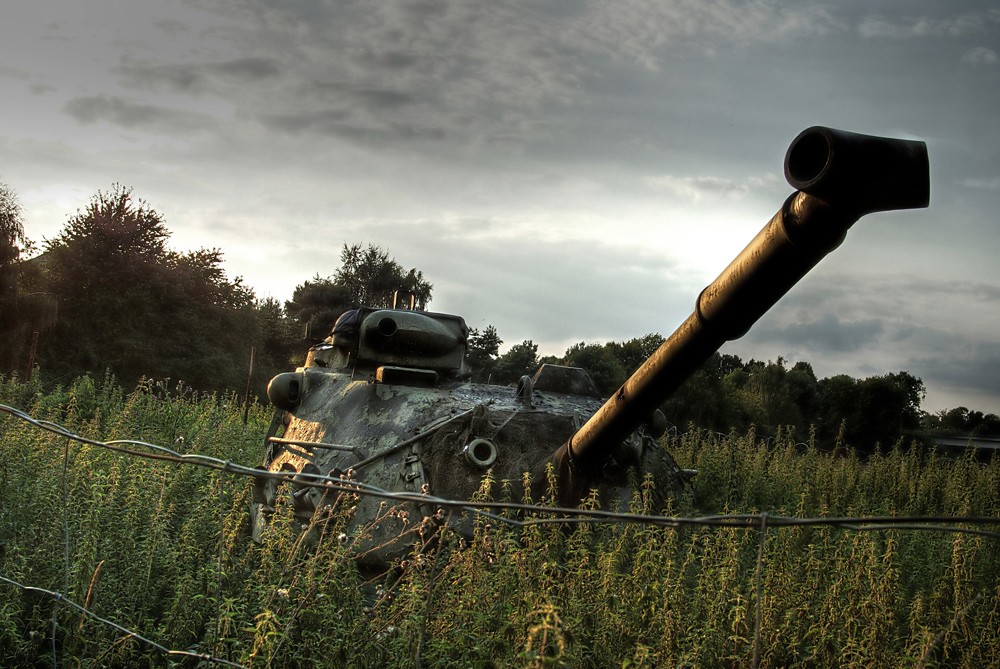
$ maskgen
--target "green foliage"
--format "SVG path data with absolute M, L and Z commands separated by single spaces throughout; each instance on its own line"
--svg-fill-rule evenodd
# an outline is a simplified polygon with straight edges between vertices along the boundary
M 222 268 L 222 252 L 215 248 L 179 253 L 166 248 L 169 233 L 160 215 L 128 189 L 116 184 L 109 192 L 98 192 L 85 209 L 74 214 L 58 237 L 46 241 L 44 289 L 58 300 L 58 322 L 40 342 L 38 357 L 44 377 L 51 383 L 85 373 L 100 375 L 109 370 L 124 383 L 133 384 L 143 377 L 182 379 L 194 388 L 219 391 L 244 387 L 251 348 L 257 347 L 259 369 L 283 368 L 287 357 L 284 350 L 267 347 L 276 345 L 274 304 L 256 300 L 253 293 L 240 279 L 228 280 Z
M 467 353 L 466 358 L 471 370 L 473 382 L 484 383 L 490 380 L 494 370 L 495 363 L 499 354 L 499 348 L 503 342 L 499 337 L 496 328 L 489 323 L 482 332 L 475 328 L 470 329 L 467 341 Z
M 646 525 L 580 526 L 572 533 L 550 524 L 519 529 L 479 517 L 460 533 L 453 519 L 390 573 L 363 582 L 348 552 L 347 527 L 351 498 L 314 519 L 303 534 L 288 504 L 279 505 L 261 546 L 247 540 L 251 481 L 198 467 L 135 458 L 72 442 L 0 413 L 0 574 L 21 583 L 53 590 L 169 648 L 207 653 L 252 667 L 408 667 L 416 665 L 449 667 L 751 666 L 756 612 L 761 611 L 761 667 L 993 666 L 1000 663 L 1000 554 L 992 537 L 898 530 L 859 532 L 829 527 L 773 528 L 765 535 L 761 601 L 754 586 L 760 532 L 740 529 L 655 527 Z M 862 462 L 850 448 L 835 457 L 810 446 L 803 451 L 790 434 L 774 439 L 693 431 L 664 442 L 682 465 L 700 470 L 691 495 L 654 509 L 654 483 L 649 478 L 635 491 L 631 511 L 672 516 L 761 511 L 799 517 L 850 515 L 1000 515 L 1000 460 L 951 459 L 898 445 Z M 259 461 L 268 414 L 256 406 L 245 429 L 234 398 L 203 395 L 149 381 L 127 396 L 112 381 L 84 378 L 50 393 L 12 381 L 0 382 L 0 402 L 28 407 L 36 418 L 58 421 L 90 438 L 138 438 L 251 466 Z M 166 666 L 157 652 L 62 604 L 56 616 L 58 663 L 68 666 Z M 0 666 L 51 666 L 53 601 L 0 583 Z M 69 530 L 69 585 L 67 591 L 63 540 Z
M 995 437 L 1000 436 L 1000 416 L 990 413 L 986 414 L 960 406 L 949 410 L 941 410 L 935 416 L 925 415 L 922 420 L 925 427 L 945 434 L 952 434 Z
M 540 365 L 537 354 L 538 346 L 530 340 L 526 340 L 522 343 L 513 345 L 510 350 L 498 357 L 493 368 L 492 383 L 503 385 L 516 383 L 523 375 L 533 376 Z
M 263 299 L 257 299 L 254 304 L 256 327 L 258 331 L 258 357 L 255 366 L 254 378 L 259 397 L 265 397 L 259 391 L 265 388 L 264 384 L 280 372 L 289 371 L 292 362 L 304 354 L 298 327 L 291 319 L 287 318 L 280 302 L 271 296 Z
M 364 249 L 358 244 L 351 246 L 344 244 L 341 255 L 342 266 L 336 273 L 335 282 L 348 289 L 356 306 L 367 306 L 377 308 L 389 308 L 393 306 L 393 294 L 398 290 L 404 290 L 413 294 L 415 310 L 424 310 L 431 299 L 432 285 L 423 279 L 423 273 L 415 269 L 405 270 L 389 256 L 388 252 L 370 244 Z
M 568 366 L 585 368 L 589 375 L 600 392 L 606 396 L 613 394 L 627 378 L 626 372 L 619 361 L 607 346 L 596 344 L 588 344 L 581 342 L 570 347 L 567 351 L 562 363 Z
M 55 321 L 55 303 L 46 296 L 21 290 L 25 267 L 31 267 L 20 258 L 22 251 L 34 248 L 25 235 L 23 210 L 13 190 L 0 182 L 0 374 L 27 373 L 28 352 L 33 332 L 43 330 Z
M 840 375 L 818 381 L 809 362 L 798 361 L 789 370 L 783 358 L 769 363 L 752 359 L 744 363 L 738 356 L 715 352 L 660 407 L 669 422 L 682 428 L 692 424 L 723 433 L 733 430 L 742 432 L 754 427 L 760 435 L 774 435 L 781 429 L 803 442 L 815 433 L 823 446 L 833 448 L 839 435 L 845 443 L 889 446 L 905 435 L 914 433 L 926 419 L 919 408 L 926 392 L 922 380 L 904 371 L 861 379 Z M 627 341 L 573 345 L 562 358 L 546 358 L 543 362 L 584 367 L 604 395 L 609 395 L 664 342 L 658 334 Z M 963 425 L 965 433 L 988 434 L 995 428 L 1000 434 L 1000 418 L 969 414 L 972 418 L 953 416 L 939 418 L 938 424 Z
M 745 409 L 740 413 L 737 404 L 740 398 L 739 389 L 731 387 L 724 382 L 728 377 L 722 375 L 721 357 L 714 353 L 661 407 L 668 421 L 678 426 L 697 425 L 722 432 L 735 428 L 744 429 L 756 421 Z
M 920 424 L 920 403 L 924 395 L 924 386 L 922 381 L 906 372 L 900 372 L 858 380 L 843 374 L 819 381 L 817 388 L 819 394 L 821 437 L 829 442 L 837 436 L 839 423 L 844 423 L 844 437 L 848 443 L 856 444 L 877 442 L 885 448 L 898 440 L 905 431 L 917 429 Z
M 17 259 L 21 249 L 27 242 L 24 230 L 23 210 L 17 197 L 13 190 L 5 184 L 0 183 L 0 267 L 5 268 L 10 267 Z M 0 296 L 4 296 L 17 283 L 11 281 L 10 277 L 4 274 L 0 286 Z
M 315 343 L 329 336 L 338 318 L 346 311 L 353 307 L 352 295 L 347 287 L 339 285 L 329 278 L 323 278 L 317 273 L 311 280 L 307 280 L 294 289 L 292 299 L 285 302 L 285 309 L 290 318 L 304 325 L 307 334 L 303 338 L 310 343 Z
M 349 246 L 345 242 L 341 252 L 341 266 L 333 277 L 323 278 L 318 274 L 296 287 L 291 300 L 284 304 L 289 317 L 306 326 L 310 343 L 321 341 L 329 335 L 336 321 L 345 311 L 360 307 L 389 308 L 393 306 L 394 293 L 398 290 L 413 293 L 415 310 L 424 310 L 430 301 L 433 286 L 423 278 L 423 273 L 415 269 L 405 270 L 385 250 L 370 244 L 364 250 L 360 244 Z
M 629 375 L 633 372 L 664 343 L 665 339 L 660 334 L 652 333 L 642 337 L 623 342 L 609 342 L 604 346 L 617 360 L 624 371 Z

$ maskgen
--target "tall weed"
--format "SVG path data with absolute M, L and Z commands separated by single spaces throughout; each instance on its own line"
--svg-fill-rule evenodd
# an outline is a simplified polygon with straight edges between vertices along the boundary
M 360 574 L 350 554 L 349 499 L 317 513 L 303 532 L 289 505 L 279 505 L 260 546 L 249 541 L 250 481 L 203 468 L 125 456 L 39 430 L 7 415 L 0 416 L 0 576 L 65 594 L 74 601 L 169 648 L 209 654 L 253 667 L 410 667 L 418 657 L 425 666 L 462 667 L 751 666 L 758 612 L 761 666 L 976 666 L 1000 662 L 1000 552 L 993 538 L 911 530 L 851 531 L 825 527 L 769 528 L 765 534 L 759 599 L 755 580 L 760 529 L 710 528 L 671 529 L 646 525 L 581 525 L 571 532 L 552 524 L 516 528 L 493 519 L 443 516 L 426 524 L 416 552 L 384 574 Z M 763 442 L 753 434 L 724 436 L 694 431 L 664 443 L 682 465 L 700 470 L 690 495 L 654 509 L 655 483 L 649 477 L 636 488 L 631 511 L 670 516 L 762 512 L 787 516 L 948 515 L 1000 516 L 1000 462 L 953 459 L 901 443 L 863 461 L 844 446 L 831 455 L 785 436 Z M 236 398 L 200 394 L 149 380 L 127 395 L 110 379 L 84 379 L 54 391 L 0 381 L 0 400 L 99 440 L 136 439 L 251 466 L 259 464 L 268 413 L 256 406 L 246 427 Z M 165 666 L 156 651 L 64 605 L 57 610 L 56 655 L 65 666 Z M 0 666 L 51 666 L 53 600 L 0 584 Z M 506 481 L 503 498 L 529 486 Z M 489 503 L 490 481 L 485 481 L 479 499 Z

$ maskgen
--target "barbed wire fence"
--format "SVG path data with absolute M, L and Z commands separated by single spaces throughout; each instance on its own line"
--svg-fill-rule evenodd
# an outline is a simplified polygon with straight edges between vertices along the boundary
M 761 513 L 679 517 L 658 516 L 591 509 L 570 508 L 497 501 L 479 502 L 445 499 L 426 493 L 394 492 L 347 478 L 305 472 L 297 473 L 272 472 L 197 453 L 182 453 L 167 447 L 139 440 L 123 439 L 104 441 L 84 437 L 58 423 L 35 418 L 16 408 L 0 404 L 0 411 L 38 428 L 66 438 L 61 479 L 63 496 L 64 590 L 69 592 L 70 564 L 67 476 L 72 441 L 91 445 L 127 456 L 202 467 L 221 472 L 218 484 L 220 508 L 217 602 L 221 601 L 225 494 L 227 474 L 273 480 L 337 493 L 370 496 L 393 502 L 435 506 L 447 515 L 446 528 L 454 515 L 467 513 L 519 528 L 541 525 L 634 524 L 673 529 L 692 527 L 734 528 L 759 531 L 759 542 L 754 579 L 756 602 L 753 649 L 753 668 L 759 667 L 762 622 L 760 602 L 763 596 L 762 573 L 767 532 L 771 529 L 798 527 L 830 527 L 857 532 L 900 530 L 937 532 L 974 535 L 1000 540 L 1000 532 L 968 526 L 1000 527 L 1000 518 L 956 516 L 875 516 L 798 518 Z M 27 592 L 54 599 L 52 626 L 52 663 L 58 668 L 58 651 L 56 643 L 58 606 L 63 603 L 81 612 L 82 620 L 94 620 L 146 645 L 167 657 L 190 658 L 213 665 L 240 667 L 245 666 L 212 654 L 170 649 L 122 625 L 102 617 L 67 597 L 66 593 L 23 584 L 0 574 L 0 582 Z M 927 646 L 918 666 L 923 667 L 934 649 L 983 597 L 980 592 L 967 606 L 956 612 L 949 629 L 944 630 Z M 425 627 L 422 623 L 416 661 L 419 668 Z M 424 616 L 428 615 L 433 588 L 433 577 L 428 591 Z M 522 517 L 502 515 L 496 511 L 518 512 Z M 218 644 L 220 620 L 217 616 L 215 637 Z

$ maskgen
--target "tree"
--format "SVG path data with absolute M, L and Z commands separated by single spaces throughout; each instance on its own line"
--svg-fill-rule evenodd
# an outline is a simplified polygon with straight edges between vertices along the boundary
M 259 330 L 254 376 L 256 389 L 263 391 L 266 387 L 266 383 L 278 373 L 288 371 L 295 366 L 293 360 L 297 365 L 304 361 L 305 350 L 301 343 L 301 335 L 295 322 L 287 316 L 278 300 L 272 297 L 255 300 L 254 307 L 256 325 Z
M 800 361 L 795 364 L 785 377 L 788 398 L 795 406 L 801 419 L 796 425 L 800 432 L 799 437 L 805 438 L 807 430 L 816 424 L 819 416 L 819 406 L 818 381 L 811 365 L 807 362 Z
M 345 311 L 360 307 L 389 308 L 393 307 L 393 295 L 398 289 L 414 293 L 416 310 L 423 310 L 430 301 L 433 286 L 423 278 L 423 273 L 415 269 L 405 270 L 381 248 L 371 245 L 363 250 L 360 244 L 350 246 L 344 244 L 341 254 L 342 267 L 331 277 L 323 278 L 318 274 L 296 287 L 291 300 L 285 303 L 286 314 L 304 325 L 308 334 L 304 337 L 310 343 L 317 343 L 329 335 L 336 321 Z
M 943 430 L 958 433 L 965 433 L 968 431 L 969 413 L 969 409 L 963 406 L 959 406 L 948 410 L 943 410 L 939 412 L 940 420 L 940 428 Z
M 659 407 L 669 422 L 682 429 L 687 428 L 690 424 L 717 431 L 725 431 L 737 425 L 742 428 L 749 425 L 751 421 L 740 421 L 733 407 L 733 398 L 736 392 L 726 387 L 722 369 L 722 358 L 716 351 Z
M 991 436 L 993 437 L 1000 436 L 1000 416 L 992 413 L 986 413 L 983 417 L 981 422 L 972 428 L 972 436 Z
M 43 294 L 21 292 L 23 263 L 20 258 L 21 252 L 33 247 L 25 235 L 23 210 L 13 189 L 0 182 L 0 375 L 10 374 L 20 370 L 27 372 L 27 349 L 30 344 L 32 332 L 42 330 L 53 323 L 55 315 L 55 303 Z
M 796 437 L 800 439 L 807 439 L 808 429 L 815 419 L 817 387 L 817 383 L 811 367 L 808 363 L 798 363 L 791 369 L 786 369 L 785 361 L 780 355 L 777 360 L 759 368 L 755 365 L 748 365 L 749 377 L 745 391 L 756 396 L 752 402 L 760 409 L 760 414 L 755 423 L 765 433 L 773 432 L 778 428 L 792 428 Z
M 532 376 L 537 371 L 539 364 L 537 353 L 538 346 L 530 340 L 526 340 L 520 344 L 515 345 L 508 351 L 497 359 L 494 368 L 492 383 L 504 385 L 516 383 L 523 375 Z
M 13 190 L 0 182 L 0 344 L 0 374 L 8 373 L 14 370 L 21 351 L 20 340 L 22 332 L 18 311 L 18 261 L 21 247 L 26 243 L 22 208 Z
M 858 380 L 848 375 L 842 374 L 822 379 L 818 383 L 820 422 L 820 435 L 823 441 L 832 443 L 839 433 L 840 425 L 846 421 L 849 430 L 853 429 L 857 403 L 857 390 Z M 846 435 L 850 442 L 854 443 L 855 439 L 850 435 Z
M 586 344 L 582 342 L 569 347 L 562 363 L 568 366 L 579 367 L 585 369 L 599 391 L 605 396 L 609 396 L 617 390 L 625 381 L 627 376 L 619 361 L 607 346 L 598 344 Z
M 904 425 L 903 420 L 909 401 L 906 391 L 889 375 L 866 378 L 857 384 L 858 400 L 853 424 L 858 428 L 858 441 L 854 445 L 860 449 L 866 450 L 877 443 L 884 447 L 891 447 L 902 435 Z
M 173 252 L 165 246 L 170 236 L 161 215 L 127 189 L 116 183 L 109 192 L 98 192 L 83 211 L 78 210 L 58 236 L 46 242 L 45 286 L 59 301 L 59 318 L 52 334 L 44 339 L 38 353 L 43 371 L 50 380 L 67 380 L 87 372 L 99 376 L 109 369 L 123 384 L 135 383 L 140 377 L 181 380 L 201 390 L 242 389 L 251 348 L 262 343 L 261 315 L 254 294 L 239 278 L 229 281 L 222 268 L 222 252 L 215 248 L 184 253 Z
M 840 375 L 818 381 L 818 412 L 821 418 L 821 438 L 829 445 L 839 433 L 841 424 L 845 426 L 844 436 L 849 444 L 864 451 L 878 443 L 886 448 L 895 443 L 906 431 L 919 428 L 921 415 L 920 406 L 924 393 L 922 380 L 905 372 L 900 372 L 858 380 L 846 375 Z
M 660 334 L 652 333 L 639 338 L 635 338 L 624 342 L 608 342 L 605 346 L 612 355 L 616 358 L 626 375 L 630 375 L 637 369 L 662 345 L 665 340 Z
M 415 298 L 415 309 L 424 311 L 431 298 L 432 285 L 424 280 L 421 272 L 415 269 L 405 270 L 381 248 L 370 244 L 365 250 L 358 244 L 351 246 L 344 244 L 341 256 L 342 267 L 336 272 L 335 283 L 348 289 L 354 305 L 378 308 L 391 308 L 393 304 L 393 294 L 400 289 L 411 292 Z
M 143 375 L 167 377 L 152 360 L 160 357 L 163 348 L 155 346 L 160 334 L 173 326 L 166 317 L 174 311 L 175 296 L 167 282 L 165 242 L 169 235 L 159 214 L 132 195 L 132 191 L 115 184 L 109 192 L 98 192 L 83 211 L 77 211 L 57 237 L 46 241 L 46 285 L 59 301 L 59 319 L 52 337 L 46 338 L 39 352 L 46 374 L 67 380 L 89 371 L 99 376 L 107 366 L 124 382 L 134 381 Z
M 331 278 L 323 278 L 316 274 L 314 278 L 296 286 L 291 299 L 284 304 L 287 315 L 305 326 L 302 336 L 310 345 L 321 341 L 329 335 L 338 318 L 346 311 L 355 307 L 352 293 L 347 287 L 337 284 Z
M 481 383 L 489 380 L 499 353 L 499 347 L 503 343 L 493 325 L 488 324 L 481 333 L 476 327 L 470 330 L 467 341 L 467 360 L 471 369 L 473 382 Z
M 740 358 L 734 354 L 719 354 L 719 365 L 720 373 L 723 377 L 737 370 L 743 370 L 744 364 Z M 796 367 L 800 364 L 804 364 L 808 365 L 808 363 L 797 363 Z
M 922 380 L 904 371 L 896 373 L 889 373 L 886 378 L 892 383 L 903 393 L 904 401 L 902 412 L 902 430 L 914 430 L 919 429 L 921 421 L 921 403 L 926 396 L 926 389 Z
M 23 211 L 15 192 L 5 184 L 0 183 L 0 299 L 10 299 L 15 295 L 17 288 L 17 269 L 16 265 L 21 249 L 29 241 L 25 238 Z

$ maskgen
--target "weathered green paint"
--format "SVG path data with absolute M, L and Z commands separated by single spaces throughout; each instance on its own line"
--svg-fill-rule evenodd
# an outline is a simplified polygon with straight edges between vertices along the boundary
M 517 388 L 469 383 L 464 363 L 464 322 L 454 317 L 403 311 L 409 341 L 420 341 L 420 319 L 427 320 L 435 346 L 426 362 L 435 368 L 421 368 L 421 351 L 407 345 L 405 359 L 418 373 L 411 377 L 399 364 L 405 357 L 395 350 L 391 357 L 396 377 L 426 383 L 421 371 L 433 371 L 438 382 L 427 386 L 377 382 L 380 361 L 373 351 L 392 348 L 384 341 L 368 347 L 366 360 L 345 368 L 330 368 L 323 360 L 357 360 L 352 333 L 337 332 L 310 352 L 306 366 L 272 386 L 287 389 L 291 380 L 302 389 L 293 401 L 285 391 L 271 400 L 289 409 L 289 421 L 281 439 L 358 447 L 357 452 L 272 443 L 265 466 L 271 471 L 304 472 L 335 476 L 350 474 L 354 479 L 389 491 L 425 492 L 448 499 L 470 499 L 479 488 L 488 470 L 479 464 L 492 459 L 493 494 L 499 500 L 505 481 L 515 501 L 522 501 L 524 475 L 529 472 L 535 479 L 534 499 L 547 492 L 543 475 L 545 462 L 601 404 L 599 397 L 552 390 L 594 388 L 582 369 L 542 367 L 533 384 L 551 389 L 529 392 L 528 402 L 517 396 Z M 360 562 L 385 566 L 410 551 L 423 521 L 437 511 L 431 505 L 407 504 L 392 510 L 376 498 L 362 495 L 356 504 L 355 529 L 366 528 L 364 535 L 353 537 Z M 640 430 L 623 444 L 609 462 L 599 488 L 605 508 L 626 504 L 631 497 L 625 472 L 631 467 L 646 472 L 655 453 L 659 461 L 658 471 L 667 472 L 666 491 L 682 485 L 683 476 L 674 461 Z M 277 485 L 262 480 L 257 489 L 253 510 L 255 538 L 267 528 L 266 518 L 279 500 Z M 296 517 L 304 523 L 333 498 L 324 500 L 319 490 L 303 490 L 292 495 Z M 460 352 L 443 350 L 442 343 L 457 329 L 463 336 L 452 343 Z M 361 315 L 384 320 L 396 313 L 390 309 Z M 376 327 L 362 318 L 361 332 L 377 332 Z M 411 444 L 394 448 L 418 435 L 423 435 Z M 386 454 L 360 467 L 356 466 L 381 453 Z M 467 453 L 474 441 L 478 450 Z

